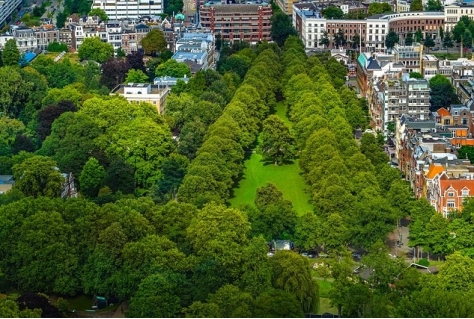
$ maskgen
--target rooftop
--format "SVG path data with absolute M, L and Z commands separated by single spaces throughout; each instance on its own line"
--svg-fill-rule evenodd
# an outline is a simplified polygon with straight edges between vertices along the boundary
M 161 94 L 165 92 L 165 89 L 160 88 L 158 85 L 155 85 L 147 83 L 146 84 L 140 83 L 130 83 L 126 84 L 122 84 L 116 87 L 112 90 L 111 94 L 116 94 L 125 95 L 125 88 L 130 87 L 134 87 L 136 88 L 150 86 L 152 91 L 148 94 Z

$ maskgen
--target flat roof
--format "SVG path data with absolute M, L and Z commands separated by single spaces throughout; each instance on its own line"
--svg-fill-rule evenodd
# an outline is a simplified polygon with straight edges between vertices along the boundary
M 121 84 L 112 90 L 111 94 L 120 94 L 126 96 L 130 95 L 131 94 L 126 94 L 124 93 L 125 87 L 139 87 L 137 83 L 137 86 L 133 85 L 134 86 L 129 86 L 125 84 Z M 150 85 L 151 86 L 151 90 L 149 94 L 161 94 L 167 89 L 160 88 L 160 86 L 152 84 L 144 84 L 146 87 L 146 85 Z

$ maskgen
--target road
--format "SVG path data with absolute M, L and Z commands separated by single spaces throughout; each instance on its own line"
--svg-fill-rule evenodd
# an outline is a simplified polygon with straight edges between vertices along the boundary
M 50 6 L 46 8 L 46 12 L 43 14 L 42 18 L 49 18 L 48 16 L 51 12 L 54 9 L 52 8 L 56 9 L 53 14 L 51 18 L 53 26 L 54 25 L 56 25 L 56 18 L 58 13 L 63 11 L 63 1 L 59 0 L 49 0 L 51 1 L 51 5 Z M 37 0 L 37 5 L 41 5 L 43 3 L 47 1 L 45 0 Z

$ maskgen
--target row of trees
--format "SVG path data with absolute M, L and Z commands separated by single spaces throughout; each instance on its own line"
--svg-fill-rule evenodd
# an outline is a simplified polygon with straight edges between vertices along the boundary
M 324 55 L 307 59 L 299 40 L 289 38 L 285 44 L 282 62 L 285 68 L 283 86 L 283 92 L 289 107 L 289 114 L 293 124 L 296 141 L 300 151 L 300 164 L 313 196 L 316 214 L 310 213 L 298 218 L 306 222 L 296 221 L 294 240 L 300 248 L 323 247 L 334 257 L 318 265 L 316 271 L 320 276 L 334 279 L 329 295 L 331 302 L 344 317 L 389 317 L 438 316 L 451 313 L 455 316 L 465 316 L 474 314 L 472 307 L 461 305 L 473 292 L 470 282 L 474 272 L 474 263 L 469 257 L 472 253 L 472 201 L 467 202 L 464 212 L 453 214 L 451 223 L 446 220 L 425 201 L 414 201 L 409 187 L 400 178 L 400 173 L 385 164 L 388 159 L 382 149 L 383 140 L 370 134 L 364 134 L 358 147 L 353 138 L 349 117 L 350 112 L 364 107 L 351 91 L 342 86 L 338 74 L 329 68 L 331 61 Z M 461 251 L 448 257 L 437 276 L 420 274 L 416 269 L 409 268 L 403 259 L 390 257 L 384 243 L 386 236 L 395 226 L 397 219 L 410 215 L 413 221 L 410 234 L 411 245 L 423 247 L 427 251 L 438 254 Z M 362 258 L 360 271 L 367 274 L 363 281 L 353 270 L 355 266 L 347 249 L 348 245 L 365 248 L 370 253 Z M 461 300 L 440 309 L 439 304 L 457 299 Z
M 285 45 L 287 47 L 283 60 L 286 67 L 284 75 L 283 91 L 289 106 L 290 118 L 294 124 L 296 142 L 301 153 L 300 162 L 304 177 L 310 186 L 314 206 L 317 214 L 312 218 L 319 219 L 321 223 L 328 223 L 328 234 L 320 238 L 317 246 L 323 245 L 328 251 L 337 250 L 349 244 L 366 249 L 379 240 L 384 240 L 385 236 L 395 227 L 396 219 L 406 215 L 391 209 L 395 203 L 390 195 L 402 192 L 408 199 L 410 192 L 399 180 L 400 173 L 386 165 L 388 159 L 373 135 L 363 135 L 360 148 L 355 143 L 352 132 L 354 127 L 363 127 L 366 123 L 363 105 L 353 92 L 343 86 L 343 73 L 336 71 L 341 65 L 322 56 L 322 61 L 315 57 L 307 59 L 299 40 L 290 38 Z
M 255 58 L 241 85 L 236 91 L 232 99 L 216 122 L 210 126 L 202 146 L 198 149 L 196 158 L 193 160 L 178 192 L 178 200 L 191 203 L 199 207 L 207 202 L 214 201 L 220 203 L 226 202 L 230 195 L 230 191 L 243 169 L 244 149 L 248 148 L 254 142 L 261 125 L 261 121 L 265 118 L 275 101 L 275 92 L 279 85 L 280 68 L 278 55 L 272 49 L 266 49 Z

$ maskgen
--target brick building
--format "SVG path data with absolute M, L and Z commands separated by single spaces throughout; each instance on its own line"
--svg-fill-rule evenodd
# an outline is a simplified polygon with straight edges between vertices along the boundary
M 248 2 L 245 4 L 224 4 L 207 2 L 200 7 L 200 22 L 203 28 L 209 28 L 215 35 L 220 34 L 223 41 L 246 41 L 254 44 L 260 41 L 271 40 L 270 35 L 272 10 L 270 4 L 263 2 L 259 4 L 252 2 Z

